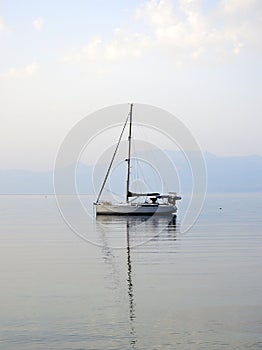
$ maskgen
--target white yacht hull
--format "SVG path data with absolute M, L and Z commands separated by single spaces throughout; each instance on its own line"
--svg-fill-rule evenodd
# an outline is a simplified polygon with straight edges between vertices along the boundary
M 168 215 L 176 213 L 177 209 L 175 205 L 165 204 L 112 204 L 108 204 L 100 203 L 96 205 L 96 215 L 154 215 L 152 214 L 159 215 Z

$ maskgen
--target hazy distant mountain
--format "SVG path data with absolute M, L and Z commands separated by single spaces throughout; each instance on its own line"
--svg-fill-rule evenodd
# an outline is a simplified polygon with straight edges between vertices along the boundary
M 218 157 L 206 152 L 205 157 L 208 176 L 208 192 L 262 192 L 262 156 L 232 157 Z M 0 170 L 0 194 L 50 194 L 54 192 L 53 187 L 53 172 L 37 172 L 21 170 Z M 180 181 L 181 186 L 180 191 L 182 193 L 191 191 L 192 178 L 190 168 L 186 160 L 181 152 L 173 151 L 167 151 L 168 156 L 174 161 Z M 78 193 L 93 193 L 93 188 L 92 180 L 93 172 L 93 167 L 79 163 L 78 167 L 77 176 Z M 115 171 L 115 175 L 111 180 L 111 188 L 119 193 L 124 190 L 125 166 L 124 163 Z M 96 168 L 94 182 L 99 186 L 103 179 L 105 173 L 106 165 L 102 165 Z M 151 181 L 153 176 L 152 171 L 146 168 L 144 176 Z M 124 180 L 119 182 L 119 178 Z
M 262 158 L 261 156 L 231 157 L 217 157 L 210 154 L 205 155 L 208 173 L 208 188 L 210 192 L 262 192 Z
M 205 153 L 204 155 L 207 171 L 207 184 L 208 192 L 262 192 L 262 157 L 254 155 L 252 156 L 219 157 L 209 153 Z M 180 152 L 175 152 L 169 151 L 174 162 L 180 166 L 180 176 L 184 181 L 184 189 L 188 191 L 188 184 L 191 189 L 191 173 L 185 159 Z
M 53 193 L 53 177 L 52 172 L 37 172 L 21 170 L 0 170 L 0 194 L 44 194 Z

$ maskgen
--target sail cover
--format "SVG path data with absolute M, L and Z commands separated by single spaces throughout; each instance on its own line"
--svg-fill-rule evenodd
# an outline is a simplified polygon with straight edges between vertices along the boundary
M 160 194 L 156 192 L 150 193 L 138 193 L 130 192 L 130 190 L 128 193 L 128 197 L 140 197 L 138 196 L 142 197 L 141 196 L 145 197 L 146 196 L 148 197 L 155 196 L 153 197 L 160 196 Z

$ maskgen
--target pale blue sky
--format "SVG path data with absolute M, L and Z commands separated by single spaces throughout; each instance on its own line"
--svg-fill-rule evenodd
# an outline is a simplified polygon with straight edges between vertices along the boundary
M 0 68 L 1 168 L 51 169 L 60 143 L 76 122 L 89 113 L 108 105 L 131 102 L 148 103 L 165 109 L 179 117 L 190 129 L 203 150 L 219 155 L 237 155 L 262 154 L 261 122 L 262 90 L 262 2 L 258 0 L 166 0 L 124 1 L 120 0 L 68 1 L 57 0 L 53 1 L 6 0 L 0 2 Z

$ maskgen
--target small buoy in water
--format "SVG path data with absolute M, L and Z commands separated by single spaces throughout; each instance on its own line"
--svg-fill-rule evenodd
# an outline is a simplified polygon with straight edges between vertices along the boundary
M 220 210 L 222 210 L 222 207 L 219 207 Z

